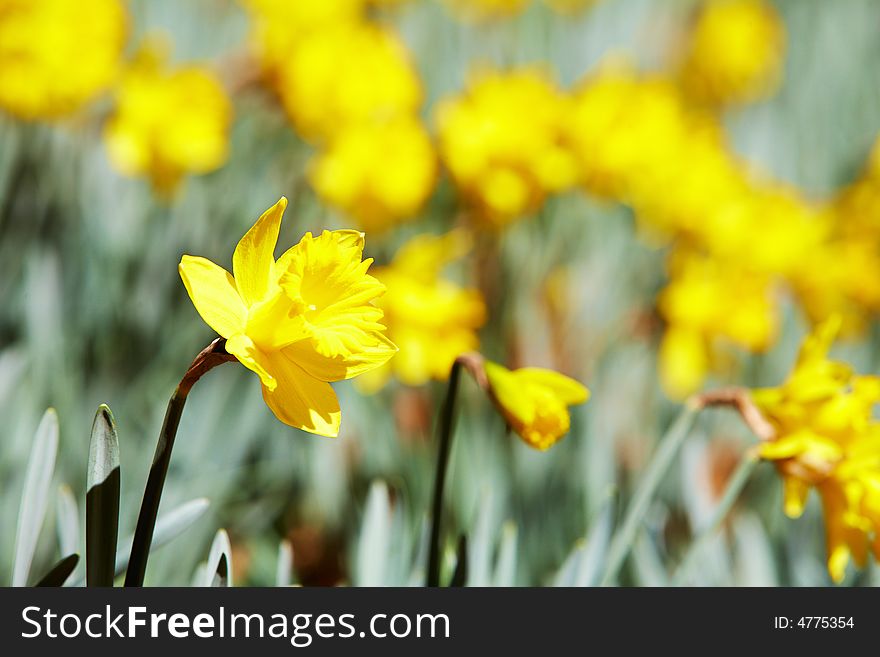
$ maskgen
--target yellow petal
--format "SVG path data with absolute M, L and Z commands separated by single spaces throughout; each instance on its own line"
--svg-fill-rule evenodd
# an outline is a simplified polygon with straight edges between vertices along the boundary
M 799 518 L 803 513 L 809 491 L 809 485 L 803 480 L 790 476 L 784 478 L 783 482 L 784 488 L 784 510 L 786 515 L 791 518 Z
M 205 258 L 184 255 L 179 265 L 180 276 L 195 307 L 206 323 L 220 335 L 226 338 L 243 331 L 246 321 L 247 310 L 236 288 L 234 279 L 227 271 Z
M 237 358 L 243 365 L 257 374 L 260 378 L 263 385 L 271 391 L 277 387 L 277 381 L 270 371 L 271 365 L 267 357 L 246 334 L 237 334 L 227 339 L 226 350 Z
M 516 370 L 515 374 L 549 390 L 565 404 L 570 405 L 584 403 L 589 397 L 589 390 L 579 382 L 552 370 L 541 368 L 526 367 Z
M 277 241 L 283 214 L 287 206 L 287 199 L 283 197 L 264 213 L 238 243 L 233 256 L 233 271 L 238 290 L 247 305 L 251 305 L 263 299 L 268 294 L 274 273 L 274 252 Z
M 291 426 L 316 434 L 331 437 L 337 437 L 341 419 L 341 414 L 337 398 L 332 388 L 328 383 L 315 379 L 281 353 L 275 352 L 269 356 L 269 367 L 278 383 L 274 391 L 263 386 L 263 398 L 278 419 Z
M 397 353 L 397 346 L 381 333 L 377 333 L 372 336 L 372 344 L 359 346 L 357 350 L 346 354 L 326 355 L 319 352 L 315 339 L 311 338 L 294 343 L 283 349 L 284 354 L 314 378 L 328 382 L 349 379 L 380 367 Z

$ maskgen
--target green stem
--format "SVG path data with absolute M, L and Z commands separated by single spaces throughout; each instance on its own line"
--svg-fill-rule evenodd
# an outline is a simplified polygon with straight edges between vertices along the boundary
M 432 507 L 432 518 L 426 584 L 430 587 L 439 587 L 440 573 L 440 539 L 444 489 L 452 443 L 455 420 L 456 400 L 462 366 L 460 361 L 456 360 L 451 369 L 445 398 L 438 424 L 438 449 Z
M 724 493 L 715 508 L 707 525 L 688 550 L 672 578 L 672 585 L 677 586 L 681 585 L 699 556 L 718 531 L 737 499 L 759 461 L 753 453 L 747 453 L 743 458 L 728 483 Z
M 634 494 L 620 528 L 611 542 L 606 569 L 600 583 L 601 587 L 610 585 L 616 578 L 633 545 L 637 533 L 655 492 L 693 425 L 701 404 L 688 402 L 679 416 L 661 439 L 657 450 Z
M 225 339 L 216 339 L 195 358 L 169 401 L 165 417 L 148 477 L 135 531 L 124 586 L 129 587 L 143 585 L 146 568 L 162 493 L 179 424 L 189 391 L 200 377 L 215 366 L 235 359 L 225 351 Z

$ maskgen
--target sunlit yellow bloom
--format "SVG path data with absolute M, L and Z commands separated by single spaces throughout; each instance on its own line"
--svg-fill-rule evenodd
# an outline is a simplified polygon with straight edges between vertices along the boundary
M 591 193 L 628 202 L 637 195 L 636 186 L 644 182 L 650 184 L 664 168 L 681 161 L 681 150 L 691 137 L 708 129 L 685 105 L 680 93 L 672 81 L 660 77 L 639 75 L 626 63 L 612 61 L 581 82 L 575 92 L 571 111 L 567 115 L 567 137 L 580 166 L 581 182 Z
M 478 290 L 463 287 L 441 277 L 443 270 L 448 264 L 464 255 L 470 247 L 470 240 L 465 233 L 457 230 L 441 236 L 421 235 L 413 238 L 400 249 L 390 265 L 376 270 L 375 275 L 388 289 L 378 303 L 384 310 L 389 337 L 401 348 L 398 356 L 385 368 L 357 381 L 367 392 L 380 388 L 392 373 L 406 385 L 421 385 L 432 379 L 447 380 L 455 357 L 477 348 L 479 341 L 476 331 L 485 321 L 485 306 Z
M 681 76 L 686 89 L 698 99 L 714 103 L 735 103 L 748 102 L 764 97 L 774 90 L 781 75 L 785 45 L 784 25 L 772 4 L 763 0 L 712 0 L 703 6 L 690 38 Z
M 169 70 L 165 64 L 165 58 L 156 45 L 151 43 L 142 50 L 123 76 L 116 90 L 116 106 L 105 127 L 104 136 L 111 162 L 121 173 L 131 176 L 148 175 L 155 188 L 164 193 L 171 192 L 186 173 L 207 173 L 223 165 L 228 156 L 229 129 L 232 116 L 231 104 L 220 82 L 206 69 L 194 65 Z
M 0 107 L 23 119 L 52 119 L 74 112 L 108 88 L 115 78 L 127 34 L 127 17 L 123 4 L 116 0 L 0 0 Z
M 759 446 L 762 457 L 775 463 L 784 481 L 786 514 L 794 518 L 802 514 L 809 490 L 814 487 L 821 495 L 825 517 L 829 573 L 837 583 L 843 579 L 850 557 L 861 567 L 865 564 L 869 548 L 880 556 L 880 432 L 880 424 L 872 416 L 872 408 L 880 399 L 880 377 L 855 375 L 848 365 L 828 359 L 827 353 L 840 327 L 840 317 L 834 316 L 818 327 L 805 341 L 793 371 L 782 386 L 753 391 L 753 400 L 775 430 L 775 438 Z
M 589 396 L 588 389 L 576 381 L 554 371 L 540 368 L 523 368 L 512 371 L 496 363 L 486 361 L 485 368 L 492 395 L 500 411 L 512 429 L 530 446 L 540 450 L 548 449 L 561 439 L 570 429 L 569 406 L 586 402 Z
M 362 229 L 369 231 L 382 230 L 416 214 L 432 191 L 436 176 L 436 160 L 430 137 L 420 122 L 414 118 L 404 117 L 391 121 L 356 124 L 342 129 L 318 155 L 312 163 L 310 178 L 318 194 L 329 204 L 339 208 L 355 220 Z
M 520 14 L 530 4 L 531 0 L 445 0 L 455 14 L 464 21 L 479 22 L 511 17 Z
M 422 100 L 421 84 L 406 48 L 393 32 L 368 23 L 358 23 L 315 32 L 303 38 L 297 46 L 294 54 L 285 61 L 279 72 L 277 91 L 288 114 L 297 130 L 308 139 L 319 140 L 329 138 L 346 125 L 391 119 L 415 114 Z
M 575 162 L 566 145 L 563 121 L 568 107 L 567 100 L 543 71 L 535 67 L 507 73 L 487 72 L 476 76 L 464 95 L 444 100 L 437 109 L 441 157 L 459 188 L 487 219 L 499 225 L 537 209 L 548 193 L 563 190 L 574 183 L 576 176 Z
M 233 275 L 205 258 L 184 255 L 178 270 L 196 309 L 208 325 L 226 339 L 226 350 L 260 377 L 265 402 L 282 422 L 319 435 L 337 436 L 341 418 L 338 401 L 329 382 L 350 378 L 385 364 L 397 349 L 385 336 L 381 310 L 372 303 L 385 290 L 382 284 L 366 273 L 373 259 L 362 260 L 364 234 L 350 230 L 326 231 L 314 238 L 310 232 L 276 261 L 273 256 L 287 199 L 283 198 L 263 214 L 240 241 L 233 254 Z
M 365 0 L 327 0 L 313 1 L 291 0 L 242 0 L 242 4 L 247 8 L 251 19 L 251 40 L 266 74 L 271 78 L 277 75 L 278 71 L 292 55 L 297 44 L 307 35 L 316 31 L 330 29 L 342 24 L 352 24 L 362 20 L 366 3 Z
M 714 368 L 724 348 L 733 346 L 752 352 L 761 351 L 769 347 L 778 329 L 778 312 L 774 304 L 772 279 L 766 275 L 745 270 L 735 263 L 721 261 L 685 250 L 674 253 L 670 260 L 670 282 L 658 297 L 658 309 L 669 325 L 660 347 L 660 373 L 664 388 L 672 398 L 683 398 L 699 389 L 708 373 Z

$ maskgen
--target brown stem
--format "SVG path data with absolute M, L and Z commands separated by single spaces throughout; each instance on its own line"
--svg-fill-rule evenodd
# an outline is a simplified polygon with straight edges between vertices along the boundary
M 733 408 L 739 413 L 747 427 L 762 441 L 770 441 L 776 437 L 776 431 L 764 416 L 755 404 L 747 388 L 731 387 L 701 393 L 693 398 L 693 403 L 699 408 L 704 408 L 710 406 L 728 406 Z

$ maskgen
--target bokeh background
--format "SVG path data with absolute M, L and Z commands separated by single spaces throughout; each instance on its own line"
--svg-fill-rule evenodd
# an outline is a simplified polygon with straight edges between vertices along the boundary
M 482 293 L 488 316 L 479 333 L 481 352 L 509 366 L 536 365 L 557 369 L 590 387 L 590 402 L 572 409 L 571 433 L 546 453 L 533 450 L 505 429 L 503 421 L 469 379 L 462 384 L 461 412 L 447 492 L 448 563 L 459 534 L 469 537 L 469 584 L 596 584 L 612 531 L 659 438 L 681 408 L 682 391 L 663 387 L 658 353 L 674 321 L 657 304 L 677 273 L 669 258 L 686 229 L 652 235 L 624 193 L 602 193 L 583 180 L 545 193 L 514 217 L 495 221 L 449 171 L 436 107 L 471 88 L 476 70 L 507 71 L 536 63 L 562 96 L 573 97 L 601 70 L 666 81 L 688 109 L 716 127 L 733 158 L 804 204 L 830 203 L 864 174 L 880 121 L 880 5 L 871 1 L 778 0 L 767 4 L 781 24 L 779 74 L 747 99 L 700 98 L 681 73 L 695 21 L 707 3 L 687 0 L 603 0 L 562 11 L 551 3 L 403 1 L 371 3 L 359 18 L 400 39 L 424 90 L 412 113 L 439 156 L 423 202 L 393 218 L 358 217 L 358 195 L 349 207 L 315 191 L 314 161 L 329 149 L 330 137 L 315 138 L 286 108 L 321 96 L 287 97 L 277 72 L 268 72 L 258 28 L 265 8 L 223 0 L 134 0 L 124 3 L 127 27 L 120 63 L 143 56 L 144 37 L 163 40 L 170 66 L 202 66 L 229 97 L 228 151 L 215 162 L 186 168 L 172 179 L 113 160 L 108 129 L 123 104 L 113 83 L 61 117 L 24 116 L 13 108 L 0 112 L 0 523 L 0 583 L 9 582 L 24 471 L 36 426 L 47 406 L 58 410 L 62 435 L 53 487 L 70 487 L 82 513 L 91 421 L 100 402 L 110 404 L 118 421 L 122 464 L 121 537 L 131 534 L 168 397 L 193 356 L 215 336 L 193 309 L 176 270 L 182 253 L 199 254 L 229 268 L 233 246 L 260 213 L 285 194 L 290 200 L 280 241 L 285 247 L 322 228 L 361 227 L 367 231 L 366 254 L 385 266 L 412 236 L 461 228 L 472 234 L 472 249 L 444 270 L 443 278 Z M 334 440 L 309 435 L 279 423 L 262 402 L 256 377 L 236 364 L 207 374 L 189 397 L 163 497 L 163 511 L 204 496 L 211 506 L 181 537 L 152 556 L 146 584 L 188 585 L 220 526 L 231 534 L 236 584 L 274 584 L 281 540 L 290 541 L 296 581 L 305 585 L 420 584 L 424 575 L 425 535 L 435 456 L 432 428 L 444 389 L 443 380 L 408 386 L 395 379 L 369 393 L 350 382 L 335 384 L 343 411 L 342 433 Z M 771 465 L 762 465 L 687 582 L 698 585 L 827 585 L 823 527 L 817 498 L 797 521 L 783 516 L 781 484 Z M 701 527 L 752 437 L 733 413 L 707 410 L 663 484 L 619 581 L 624 584 L 664 585 Z M 772 291 L 774 327 L 764 346 L 728 340 L 696 387 L 778 385 L 789 371 L 802 337 L 816 313 L 783 275 Z M 836 353 L 866 374 L 878 369 L 877 326 L 869 300 Z M 33 569 L 43 571 L 61 556 L 56 535 L 61 503 L 52 499 Z M 368 147 L 358 165 L 411 185 L 412 166 L 395 166 L 388 150 Z M 525 132 L 542 106 L 527 94 L 500 106 Z M 768 241 L 761 210 L 729 260 L 762 249 Z M 706 163 L 684 153 L 670 162 L 664 196 L 675 199 L 677 171 L 700 170 Z M 724 318 L 733 317 L 749 299 L 720 289 L 708 295 Z M 331 78 L 357 78 L 350 61 L 330 48 Z M 857 291 L 875 286 L 870 269 L 856 267 L 844 284 Z M 603 135 L 610 141 L 645 128 L 625 117 Z M 879 582 L 874 565 L 846 576 L 848 585 Z M 827 265 L 818 259 L 801 264 L 821 279 Z M 13 37 L 0 26 L 0 57 Z M 60 63 L 77 76 L 76 56 Z M 172 111 L 159 120 L 173 126 L 179 114 Z

